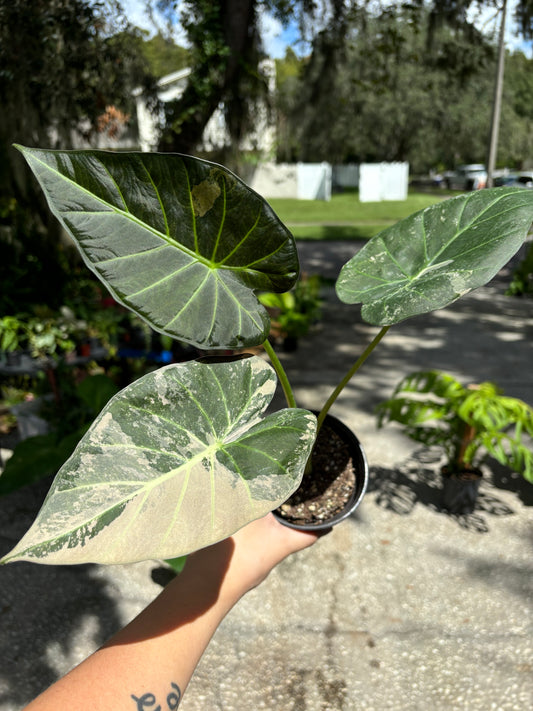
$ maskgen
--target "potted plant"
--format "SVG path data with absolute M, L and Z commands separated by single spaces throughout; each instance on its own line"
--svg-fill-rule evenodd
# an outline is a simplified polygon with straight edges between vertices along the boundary
M 490 382 L 465 386 L 451 375 L 437 371 L 420 371 L 408 375 L 399 382 L 390 398 L 377 406 L 378 424 L 380 428 L 390 421 L 401 424 L 407 436 L 428 446 L 436 446 L 442 448 L 446 461 L 442 468 L 443 480 L 443 506 L 453 514 L 469 513 L 474 510 L 482 472 L 479 465 L 489 455 L 505 466 L 522 473 L 528 480 L 533 481 L 533 452 L 531 448 L 533 433 L 533 409 L 520 399 L 505 396 L 500 388 Z
M 284 293 L 268 292 L 259 294 L 259 301 L 266 307 L 271 319 L 270 335 L 282 344 L 283 349 L 288 352 L 296 350 L 298 346 L 298 340 L 307 334 L 312 325 L 317 322 L 320 316 L 320 278 L 316 275 L 311 277 L 303 275 L 292 290 Z
M 521 246 L 533 220 L 533 192 L 504 187 L 456 197 L 417 213 L 377 235 L 342 268 L 335 288 L 344 303 L 362 303 L 362 318 L 381 328 L 329 397 L 318 415 L 297 407 L 290 383 L 268 338 L 271 320 L 255 294 L 266 291 L 286 292 L 297 282 L 299 267 L 295 240 L 265 201 L 228 170 L 211 162 L 176 154 L 134 154 L 99 151 L 53 151 L 20 148 L 47 196 L 50 208 L 76 242 L 88 267 L 102 280 L 115 300 L 137 313 L 155 330 L 203 350 L 224 352 L 263 345 L 272 367 L 261 356 L 216 358 L 214 363 L 200 360 L 166 366 L 135 381 L 110 400 L 59 473 L 33 526 L 2 562 L 20 559 L 51 563 L 95 562 L 118 563 L 150 558 L 173 558 L 225 538 L 247 523 L 284 504 L 300 485 L 313 447 L 337 396 L 395 322 L 445 306 L 493 277 Z M 289 407 L 263 417 L 279 380 Z M 312 465 L 311 479 L 319 474 Z
M 45 398 L 24 397 L 24 401 L 11 408 L 17 417 L 19 430 L 19 440 L 4 467 L 0 479 L 0 496 L 7 494 L 25 485 L 36 482 L 45 477 L 55 474 L 72 453 L 79 441 L 108 400 L 117 392 L 118 388 L 110 378 L 102 373 L 88 374 L 79 381 L 79 374 L 74 375 L 73 371 L 65 369 L 59 380 L 61 387 L 61 398 L 59 403 Z
M 7 365 L 19 365 L 21 357 L 21 346 L 25 339 L 26 335 L 24 324 L 19 317 L 7 315 L 0 318 L 0 351 L 4 358 Z

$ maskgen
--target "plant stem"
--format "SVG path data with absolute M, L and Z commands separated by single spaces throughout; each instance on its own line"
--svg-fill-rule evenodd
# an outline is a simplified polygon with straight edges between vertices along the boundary
M 295 398 L 287 376 L 279 359 L 267 337 L 263 345 L 267 353 L 276 372 L 283 390 L 287 403 L 290 408 L 296 408 L 296 403 Z
M 355 374 L 363 364 L 388 331 L 391 326 L 384 326 L 375 337 L 339 383 L 326 402 L 319 414 L 317 420 L 317 431 L 319 431 L 327 414 L 341 392 Z

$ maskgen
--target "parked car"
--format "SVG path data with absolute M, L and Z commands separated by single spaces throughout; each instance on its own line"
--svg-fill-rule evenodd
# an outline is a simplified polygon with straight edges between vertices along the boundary
M 524 171 L 526 172 L 514 173 L 499 177 L 494 179 L 494 187 L 507 186 L 527 188 L 533 189 L 533 171 Z
M 519 173 L 516 179 L 516 185 L 527 188 L 533 189 L 533 171 L 523 172 Z
M 494 187 L 513 187 L 517 185 L 518 174 L 513 173 L 508 174 L 500 176 L 494 176 Z
M 487 174 L 485 166 L 481 164 L 460 165 L 457 170 L 446 173 L 446 182 L 448 189 L 465 191 L 482 189 L 486 186 Z

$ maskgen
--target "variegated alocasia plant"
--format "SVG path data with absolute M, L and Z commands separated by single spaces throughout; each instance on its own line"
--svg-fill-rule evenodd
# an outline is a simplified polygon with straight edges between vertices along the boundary
M 76 243 L 86 263 L 118 301 L 147 321 L 153 329 L 202 349 L 237 349 L 263 344 L 274 368 L 257 356 L 214 363 L 200 361 L 167 366 L 136 381 L 111 399 L 60 471 L 32 528 L 2 561 L 27 560 L 44 563 L 121 562 L 180 556 L 230 535 L 246 523 L 277 507 L 298 488 L 320 424 L 340 392 L 392 325 L 412 316 L 441 308 L 491 279 L 521 246 L 533 221 L 533 191 L 505 188 L 482 191 L 449 199 L 419 212 L 375 236 L 341 270 L 336 289 L 341 302 L 362 304 L 362 318 L 382 328 L 332 393 L 318 417 L 297 408 L 290 384 L 268 339 L 269 317 L 257 297 L 257 291 L 286 292 L 298 278 L 298 259 L 294 239 L 265 201 L 224 167 L 185 155 L 46 150 L 20 148 L 46 194 L 50 208 Z M 285 392 L 288 408 L 264 417 L 278 378 Z

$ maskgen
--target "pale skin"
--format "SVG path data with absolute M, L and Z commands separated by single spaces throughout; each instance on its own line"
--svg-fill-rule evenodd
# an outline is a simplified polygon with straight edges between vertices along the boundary
M 189 556 L 183 572 L 171 581 L 152 603 L 122 630 L 112 637 L 107 643 L 27 706 L 25 711 L 55 711 L 74 707 L 78 711 L 163 711 L 176 708 L 204 651 L 220 622 L 244 594 L 261 583 L 275 566 L 289 555 L 313 544 L 317 538 L 315 533 L 295 531 L 279 523 L 272 513 L 245 526 L 231 537 Z

